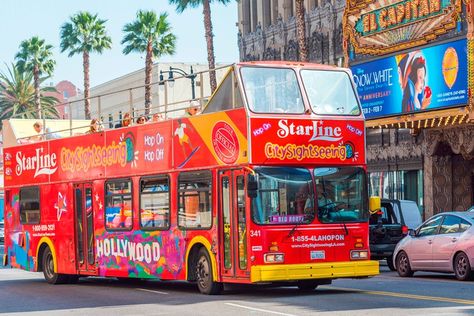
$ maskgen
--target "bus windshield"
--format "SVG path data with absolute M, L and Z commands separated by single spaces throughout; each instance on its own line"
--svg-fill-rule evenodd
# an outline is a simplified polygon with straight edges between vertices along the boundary
M 315 168 L 314 172 L 317 196 L 318 214 L 319 221 L 325 223 L 339 223 L 368 221 L 367 191 L 366 174 L 362 168 L 354 167 L 331 167 L 329 168 Z
M 256 113 L 290 113 L 299 114 L 304 113 L 304 106 L 295 71 L 288 68 L 274 68 L 252 67 L 241 67 L 241 74 L 248 105 L 250 110 Z
M 308 223 L 314 219 L 314 207 L 313 184 L 310 172 L 306 169 L 300 168 L 274 167 L 258 167 L 254 169 L 255 173 L 254 177 L 258 184 L 257 195 L 252 200 L 252 217 L 255 223 L 260 224 L 285 224 Z
M 314 113 L 318 114 L 335 115 L 360 115 L 360 110 L 357 98 L 349 76 L 345 71 L 337 71 L 315 70 L 306 69 L 301 71 L 301 75 L 305 91 L 306 91 L 310 105 Z

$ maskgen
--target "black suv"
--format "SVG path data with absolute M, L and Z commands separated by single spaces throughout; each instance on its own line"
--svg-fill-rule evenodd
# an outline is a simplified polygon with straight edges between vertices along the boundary
M 396 270 L 393 263 L 393 252 L 397 243 L 408 234 L 408 229 L 415 229 L 422 221 L 418 208 L 415 202 L 406 200 L 395 200 L 381 199 L 381 209 L 370 217 L 369 223 L 370 229 L 369 239 L 370 243 L 371 259 L 377 260 L 386 259 L 388 267 L 393 271 Z

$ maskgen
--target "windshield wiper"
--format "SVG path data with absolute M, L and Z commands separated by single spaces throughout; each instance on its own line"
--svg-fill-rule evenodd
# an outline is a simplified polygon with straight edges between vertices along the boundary
M 342 215 L 338 213 L 340 212 L 338 211 L 333 211 L 339 218 L 340 224 L 341 222 L 343 229 L 344 227 L 345 235 L 349 235 L 349 232 L 345 222 Z

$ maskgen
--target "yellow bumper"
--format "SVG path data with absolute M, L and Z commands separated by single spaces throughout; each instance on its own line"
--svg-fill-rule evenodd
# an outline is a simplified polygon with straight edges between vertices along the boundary
M 251 266 L 251 282 L 287 281 L 310 279 L 329 279 L 344 278 L 365 277 L 374 276 L 379 274 L 379 261 L 350 261 L 348 262 L 318 263 L 310 264 L 291 264 L 269 265 Z

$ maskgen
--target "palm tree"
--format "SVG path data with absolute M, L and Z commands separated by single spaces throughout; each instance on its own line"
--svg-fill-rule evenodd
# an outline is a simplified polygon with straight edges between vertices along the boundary
M 158 18 L 154 11 L 143 11 L 141 10 L 137 12 L 136 20 L 124 26 L 123 31 L 125 34 L 120 44 L 126 44 L 122 52 L 127 55 L 132 52 L 136 52 L 141 53 L 146 52 L 145 69 L 145 114 L 148 115 L 150 111 L 152 97 L 151 92 L 152 67 L 154 58 L 158 58 L 166 54 L 172 55 L 175 51 L 175 46 L 176 36 L 172 34 L 170 25 L 167 20 L 168 14 L 162 12 Z
M 90 111 L 89 88 L 90 84 L 89 79 L 89 54 L 92 52 L 96 52 L 100 54 L 106 49 L 111 49 L 112 39 L 106 34 L 105 24 L 106 20 L 102 20 L 98 18 L 97 14 L 94 15 L 88 12 L 79 12 L 71 17 L 69 22 L 64 23 L 61 28 L 60 35 L 61 41 L 60 46 L 61 52 L 69 51 L 69 57 L 78 54 L 82 54 L 83 60 L 84 86 L 85 110 L 85 115 L 86 119 L 90 119 Z
M 207 44 L 208 60 L 209 68 L 211 69 L 210 74 L 210 78 L 211 92 L 214 92 L 217 86 L 216 79 L 215 71 L 213 70 L 215 67 L 215 61 L 213 39 L 212 26 L 210 4 L 213 0 L 169 0 L 169 3 L 177 5 L 177 12 L 181 13 L 189 6 L 194 8 L 202 5 L 203 7 L 204 22 L 205 32 L 205 36 Z M 214 0 L 226 5 L 233 0 Z
M 34 76 L 32 72 L 22 72 L 17 65 L 13 64 L 7 68 L 8 72 L 0 72 L 0 120 L 7 119 L 12 117 L 19 118 L 39 118 L 35 102 L 36 95 L 35 90 Z M 54 87 L 42 87 L 40 90 L 40 102 L 42 109 L 43 118 L 58 118 L 59 115 L 55 106 L 59 101 L 56 97 L 44 95 L 49 92 L 57 92 Z M 44 77 L 39 79 L 39 85 L 48 78 Z
M 37 35 L 27 40 L 22 41 L 20 45 L 19 50 L 15 57 L 17 61 L 18 70 L 22 72 L 32 72 L 33 74 L 35 93 L 35 104 L 38 118 L 41 118 L 42 114 L 41 110 L 40 93 L 40 76 L 46 75 L 51 76 L 54 70 L 55 62 L 52 58 L 52 45 L 45 44 L 45 40 L 40 39 Z
M 299 60 L 304 62 L 308 61 L 308 52 L 306 42 L 305 18 L 304 0 L 296 0 L 296 20 L 297 34 L 297 38 L 299 49 Z

